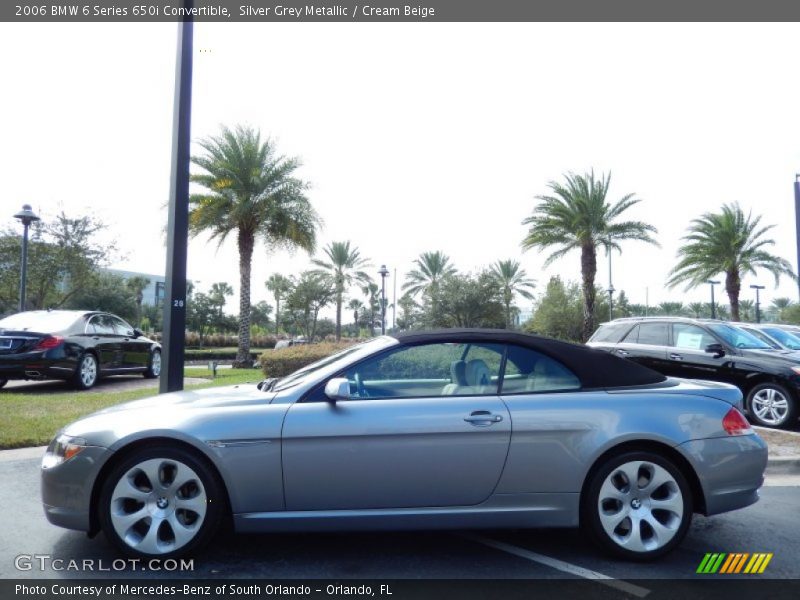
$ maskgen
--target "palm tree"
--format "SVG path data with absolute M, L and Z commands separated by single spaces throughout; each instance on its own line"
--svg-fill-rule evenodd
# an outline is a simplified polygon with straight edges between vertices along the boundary
M 360 269 L 369 266 L 368 261 L 362 258 L 357 247 L 351 247 L 350 240 L 343 242 L 332 242 L 323 250 L 329 260 L 311 260 L 314 264 L 331 273 L 334 278 L 336 294 L 336 341 L 341 340 L 341 314 L 344 291 L 355 282 L 366 283 L 370 280 L 369 275 Z
M 406 274 L 406 280 L 401 290 L 414 296 L 420 293 L 431 293 L 436 289 L 440 281 L 445 277 L 456 273 L 456 268 L 450 264 L 450 258 L 441 251 L 423 252 L 413 263 L 417 266 Z
M 563 184 L 552 180 L 548 185 L 553 195 L 536 196 L 541 202 L 536 206 L 531 216 L 522 222 L 530 227 L 522 243 L 523 249 L 555 249 L 545 261 L 544 267 L 574 250 L 581 250 L 581 261 L 583 304 L 583 339 L 587 340 L 594 330 L 595 280 L 597 268 L 597 248 L 598 244 L 621 251 L 618 241 L 637 240 L 658 245 L 651 235 L 657 231 L 653 226 L 641 221 L 618 221 L 619 216 L 641 200 L 629 194 L 612 204 L 606 201 L 611 175 L 602 175 L 598 180 L 593 171 L 583 175 L 568 173 Z
M 375 325 L 376 313 L 380 314 L 380 303 L 381 303 L 379 295 L 380 287 L 372 281 L 366 284 L 367 285 L 360 287 L 367 300 L 366 305 L 369 312 L 369 321 L 370 335 L 375 336 Z
M 133 293 L 136 306 L 136 328 L 141 327 L 142 317 L 142 307 L 144 295 L 144 289 L 152 282 L 148 278 L 141 276 L 134 276 L 127 279 L 125 282 L 126 287 Z
M 534 296 L 527 290 L 535 288 L 535 281 L 528 278 L 525 270 L 521 268 L 520 263 L 514 260 L 499 260 L 492 265 L 489 272 L 491 276 L 501 288 L 503 302 L 505 310 L 505 327 L 510 330 L 512 321 L 511 306 L 516 293 L 526 299 L 531 300 Z
M 688 305 L 688 309 L 692 314 L 696 318 L 701 318 L 705 311 L 706 304 L 699 302 L 693 302 Z
M 739 301 L 740 317 L 742 321 L 747 321 L 751 322 L 755 320 L 754 315 L 755 302 L 753 300 L 745 299 Z
M 212 239 L 218 239 L 221 245 L 230 233 L 236 233 L 239 256 L 240 291 L 239 337 L 236 364 L 243 366 L 251 366 L 250 349 L 250 291 L 252 258 L 256 239 L 260 237 L 268 248 L 301 248 L 312 254 L 315 247 L 317 227 L 322 223 L 305 195 L 308 184 L 293 175 L 300 165 L 300 160 L 279 155 L 272 139 L 262 139 L 259 131 L 249 127 L 238 126 L 233 130 L 223 127 L 219 135 L 206 138 L 198 142 L 205 154 L 192 157 L 192 162 L 205 171 L 191 175 L 191 181 L 206 188 L 208 193 L 194 194 L 190 197 L 189 227 L 193 235 L 208 231 Z
M 662 315 L 671 316 L 681 316 L 685 313 L 685 308 L 682 302 L 665 301 L 659 304 L 659 310 Z
M 729 299 L 732 320 L 739 321 L 739 295 L 743 276 L 747 274 L 755 275 L 758 269 L 764 269 L 773 274 L 777 286 L 781 274 L 796 279 L 789 261 L 765 251 L 765 247 L 774 245 L 774 240 L 763 237 L 774 225 L 760 227 L 761 216 L 753 217 L 751 211 L 746 217 L 738 203 L 724 205 L 719 213 L 706 213 L 693 221 L 683 239 L 685 243 L 678 252 L 679 261 L 672 270 L 667 285 L 672 288 L 680 283 L 687 283 L 686 289 L 698 286 L 720 273 L 725 273 L 725 288 Z
M 356 333 L 358 334 L 360 330 L 359 321 L 359 313 L 364 307 L 363 302 L 358 299 L 354 298 L 349 301 L 348 308 L 349 310 L 353 311 L 353 316 Z M 363 312 L 362 315 L 363 318 Z
M 273 273 L 265 283 L 268 290 L 272 293 L 276 303 L 275 322 L 275 334 L 279 334 L 280 301 L 288 294 L 292 287 L 292 283 L 290 279 L 283 275 L 278 273 Z
M 783 317 L 783 311 L 787 308 L 793 304 L 793 302 L 790 298 L 784 297 L 774 298 L 771 305 L 769 311 L 774 315 L 773 318 L 778 321 L 782 321 Z

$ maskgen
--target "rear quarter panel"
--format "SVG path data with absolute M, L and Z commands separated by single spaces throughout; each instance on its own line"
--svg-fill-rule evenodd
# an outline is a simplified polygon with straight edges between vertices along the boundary
M 509 453 L 503 474 L 496 490 L 496 494 L 539 493 L 579 493 L 589 469 L 603 453 L 622 443 L 640 440 L 659 442 L 674 448 L 688 441 L 727 436 L 721 426 L 722 418 L 732 406 L 724 401 L 708 397 L 673 393 L 667 394 L 650 390 L 619 393 L 600 391 L 549 393 L 503 397 L 512 416 L 512 433 Z

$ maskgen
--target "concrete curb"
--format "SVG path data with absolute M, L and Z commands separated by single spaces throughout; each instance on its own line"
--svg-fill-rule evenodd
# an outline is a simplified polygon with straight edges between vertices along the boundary
M 789 456 L 785 457 L 769 457 L 766 470 L 764 475 L 800 475 L 800 456 Z

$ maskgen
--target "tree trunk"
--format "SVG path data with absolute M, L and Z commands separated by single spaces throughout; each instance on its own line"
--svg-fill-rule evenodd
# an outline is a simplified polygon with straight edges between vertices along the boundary
M 336 327 L 335 331 L 336 341 L 339 341 L 341 337 L 341 323 L 342 313 L 343 291 L 337 282 L 336 309 Z
M 275 331 L 276 336 L 278 335 L 279 331 L 279 313 L 280 315 L 279 309 L 280 303 L 279 296 L 277 293 L 275 297 L 276 302 Z
M 596 249 L 593 242 L 582 244 L 581 254 L 582 288 L 584 301 L 583 312 L 583 323 L 582 342 L 587 341 L 594 331 L 594 311 L 596 291 L 595 288 L 595 279 L 597 267 L 596 260 Z
M 730 304 L 731 312 L 731 320 L 736 322 L 740 321 L 739 308 L 739 297 L 741 286 L 741 282 L 737 271 L 732 270 L 726 273 L 726 278 L 725 285 Z
M 253 364 L 250 354 L 250 300 L 251 268 L 255 237 L 252 232 L 244 231 L 240 229 L 238 233 L 239 266 L 240 270 L 240 305 L 239 328 L 237 356 L 233 366 L 237 368 L 250 368 Z

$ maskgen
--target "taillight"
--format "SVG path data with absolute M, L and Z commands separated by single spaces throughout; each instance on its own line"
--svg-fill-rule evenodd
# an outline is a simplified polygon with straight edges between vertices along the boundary
M 63 344 L 64 338 L 60 336 L 48 336 L 39 341 L 33 350 L 46 350 L 58 347 L 62 342 Z
M 725 431 L 730 435 L 745 435 L 754 433 L 749 423 L 741 412 L 735 408 L 731 408 L 722 420 L 722 425 Z

